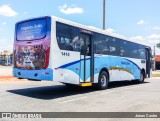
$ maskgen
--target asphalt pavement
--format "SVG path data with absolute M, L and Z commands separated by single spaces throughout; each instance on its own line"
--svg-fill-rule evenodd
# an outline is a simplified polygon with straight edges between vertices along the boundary
M 160 112 L 160 78 L 151 78 L 145 80 L 145 83 L 141 84 L 135 84 L 128 81 L 115 82 L 111 82 L 108 89 L 104 90 L 96 90 L 95 88 L 87 87 L 84 88 L 78 87 L 69 88 L 62 84 L 57 82 L 39 81 L 38 82 L 34 81 L 0 81 L 0 112 L 96 112 L 153 112 Z M 121 119 L 106 119 L 112 121 L 119 120 L 123 120 Z M 133 119 L 127 119 L 132 121 Z M 91 120 L 96 120 L 95 118 Z M 105 120 L 104 118 L 100 120 Z M 59 120 L 61 119 L 56 119 Z

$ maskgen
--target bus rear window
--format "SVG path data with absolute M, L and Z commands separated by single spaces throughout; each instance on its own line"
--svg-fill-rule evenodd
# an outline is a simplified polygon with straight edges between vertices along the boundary
M 17 25 L 16 36 L 17 40 L 21 41 L 30 40 L 36 40 L 44 38 L 46 35 L 47 28 L 46 19 L 38 19 L 36 20 L 28 21 L 20 23 Z

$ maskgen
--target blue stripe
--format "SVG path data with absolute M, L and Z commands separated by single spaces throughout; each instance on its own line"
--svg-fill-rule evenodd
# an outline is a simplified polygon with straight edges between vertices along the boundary
M 78 60 L 67 64 L 65 64 L 57 68 L 66 68 L 70 66 L 78 63 L 82 61 L 84 61 L 84 59 L 80 59 L 82 60 Z M 90 58 L 85 59 L 88 60 L 92 58 Z
M 127 60 L 137 66 L 140 71 L 141 69 L 137 64 L 132 61 L 128 59 L 124 58 L 126 60 Z

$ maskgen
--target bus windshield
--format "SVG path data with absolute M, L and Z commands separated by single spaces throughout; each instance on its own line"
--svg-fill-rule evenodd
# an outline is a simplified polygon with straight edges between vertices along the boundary
M 34 40 L 43 39 L 46 35 L 47 27 L 46 23 L 46 19 L 36 19 L 38 20 L 33 20 L 20 23 L 17 25 L 16 37 L 18 41 Z

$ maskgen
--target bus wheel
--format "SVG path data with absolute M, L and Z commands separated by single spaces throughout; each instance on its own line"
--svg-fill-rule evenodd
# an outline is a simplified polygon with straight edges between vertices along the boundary
M 108 74 L 104 71 L 102 71 L 99 75 L 98 82 L 98 86 L 97 84 L 98 88 L 99 89 L 103 90 L 106 89 L 108 87 L 109 77 L 108 79 Z
M 141 71 L 141 73 L 140 78 L 138 82 L 141 83 L 143 83 L 145 78 L 145 75 L 143 71 Z

